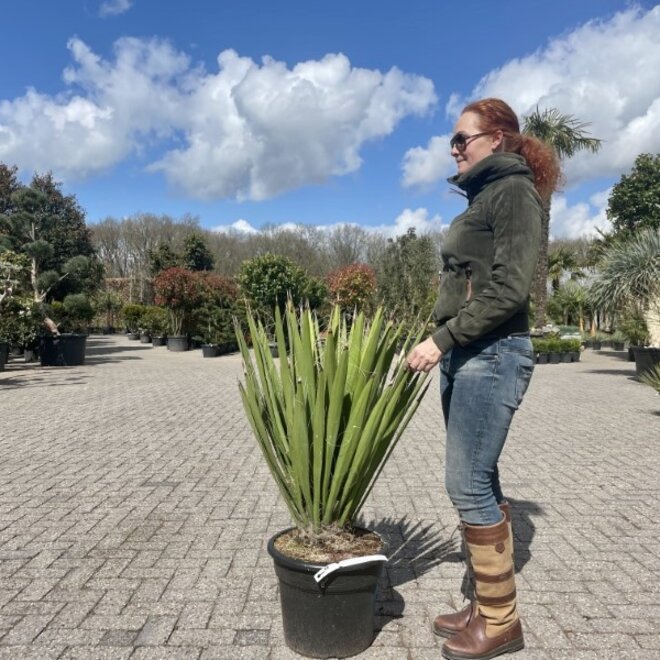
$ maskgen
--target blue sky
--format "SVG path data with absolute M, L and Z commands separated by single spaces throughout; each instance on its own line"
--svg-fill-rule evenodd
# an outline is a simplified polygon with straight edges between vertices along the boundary
M 19 166 L 22 180 L 50 169 L 86 210 L 89 222 L 143 212 L 198 216 L 203 227 L 255 231 L 267 224 L 303 223 L 313 225 L 352 223 L 396 234 L 414 225 L 421 231 L 448 224 L 463 202 L 449 193 L 445 178 L 454 172 L 447 144 L 457 113 L 466 102 L 480 96 L 501 96 L 521 115 L 537 107 L 555 107 L 590 123 L 592 133 L 605 141 L 600 154 L 582 154 L 565 164 L 566 186 L 553 200 L 552 235 L 571 237 L 593 234 L 595 227 L 607 228 L 605 212 L 609 188 L 631 167 L 638 152 L 660 152 L 660 7 L 656 3 L 613 0 L 465 0 L 459 3 L 434 0 L 287 1 L 135 0 L 23 0 L 4 4 L 0 56 L 5 64 L 0 75 L 0 161 Z

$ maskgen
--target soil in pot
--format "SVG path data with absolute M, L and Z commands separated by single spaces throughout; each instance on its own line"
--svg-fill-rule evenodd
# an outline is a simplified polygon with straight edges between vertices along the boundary
M 373 642 L 375 597 L 378 579 L 383 570 L 382 561 L 376 561 L 339 569 L 329 575 L 318 584 L 313 575 L 330 562 L 315 563 L 289 557 L 278 550 L 277 545 L 289 546 L 291 542 L 290 534 L 296 534 L 297 530 L 286 530 L 270 539 L 267 549 L 273 558 L 279 583 L 285 641 L 290 648 L 300 654 L 310 657 L 323 658 L 352 656 L 366 649 Z M 366 530 L 360 530 L 363 536 L 374 541 L 367 541 L 367 555 L 376 553 L 383 545 L 379 537 Z M 338 559 L 343 554 L 335 550 L 330 554 Z

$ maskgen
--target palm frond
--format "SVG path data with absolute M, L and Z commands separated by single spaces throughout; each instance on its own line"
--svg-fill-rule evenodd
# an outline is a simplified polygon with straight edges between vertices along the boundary
M 536 110 L 523 119 L 523 133 L 537 138 L 554 148 L 558 156 L 570 158 L 578 152 L 584 150 L 596 152 L 601 148 L 602 140 L 590 136 L 586 131 L 589 123 L 580 121 L 572 115 L 562 113 L 556 108 L 548 108 L 541 111 L 537 106 Z

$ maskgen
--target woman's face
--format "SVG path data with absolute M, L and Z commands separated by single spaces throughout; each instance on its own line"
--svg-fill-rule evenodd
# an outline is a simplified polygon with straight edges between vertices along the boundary
M 451 154 L 456 161 L 458 173 L 462 174 L 466 172 L 482 159 L 492 154 L 497 148 L 501 142 L 501 131 L 484 134 L 479 124 L 479 116 L 472 112 L 466 112 L 460 116 L 454 127 L 454 141 L 457 136 L 465 140 L 459 139 L 458 146 L 452 143 Z M 462 143 L 466 146 L 461 150 Z

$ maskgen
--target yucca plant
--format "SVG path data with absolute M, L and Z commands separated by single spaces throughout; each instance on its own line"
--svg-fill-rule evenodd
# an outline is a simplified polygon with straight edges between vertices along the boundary
M 362 312 L 353 317 L 350 329 L 338 306 L 333 307 L 327 329 L 322 336 L 317 318 L 309 309 L 296 310 L 290 303 L 283 314 L 275 309 L 275 333 L 280 359 L 274 361 L 269 348 L 269 337 L 262 323 L 247 315 L 253 346 L 252 354 L 239 327 L 236 332 L 244 364 L 245 384 L 239 384 L 245 411 L 269 467 L 297 527 L 316 535 L 329 527 L 343 527 L 354 521 L 381 470 L 414 413 L 426 389 L 426 375 L 409 371 L 404 360 L 406 347 L 421 337 L 403 337 L 403 327 L 388 321 L 380 307 L 369 322 Z
M 642 374 L 640 378 L 642 382 L 650 386 L 655 389 L 658 394 L 660 394 L 660 365 L 655 365 L 650 369 L 646 371 Z

